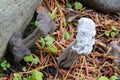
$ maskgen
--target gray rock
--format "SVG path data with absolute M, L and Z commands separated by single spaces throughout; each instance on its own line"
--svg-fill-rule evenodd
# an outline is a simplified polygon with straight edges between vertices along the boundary
M 8 41 L 12 35 L 12 34 L 18 30 L 22 32 L 24 31 L 24 30 L 31 20 L 33 16 L 34 12 L 37 7 L 42 1 L 43 0 L 0 0 L 0 59 L 2 58 L 5 53 Z
M 120 0 L 78 0 L 85 5 L 90 7 L 94 9 L 96 9 L 103 12 L 107 13 L 108 12 L 115 12 L 120 11 Z

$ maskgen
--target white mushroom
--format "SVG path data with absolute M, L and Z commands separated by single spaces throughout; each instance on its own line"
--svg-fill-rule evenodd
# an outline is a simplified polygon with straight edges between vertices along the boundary
M 93 46 L 95 43 L 95 37 L 94 39 L 96 32 L 95 27 L 95 23 L 93 22 L 94 21 L 88 18 L 81 18 L 78 23 L 80 24 L 78 25 L 77 29 L 78 27 L 77 31 L 76 40 L 76 44 L 72 46 L 72 49 L 77 51 L 78 54 L 82 54 L 87 55 L 92 51 Z
M 84 18 L 80 18 L 79 22 L 78 20 L 78 24 L 77 31 L 76 40 L 71 43 L 65 50 L 62 55 L 58 58 L 58 65 L 63 68 L 70 68 L 77 59 L 81 54 L 86 55 L 90 54 L 93 48 L 93 46 L 95 43 L 95 38 L 94 38 L 96 33 L 95 26 L 95 25 L 94 21 L 88 18 L 82 17 Z

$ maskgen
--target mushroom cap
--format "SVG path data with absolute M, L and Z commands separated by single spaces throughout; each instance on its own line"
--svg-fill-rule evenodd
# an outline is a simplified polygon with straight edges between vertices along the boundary
M 95 39 L 94 39 L 96 32 L 95 28 L 95 24 L 93 20 L 88 18 L 82 17 L 84 18 L 80 18 L 78 22 L 78 26 L 77 29 L 78 27 L 77 31 L 76 40 L 76 44 L 72 46 L 72 49 L 77 51 L 78 54 L 82 54 L 87 55 L 90 53 L 91 53 L 91 52 L 93 48 L 94 43 L 95 45 Z
M 41 34 L 41 36 L 46 36 L 48 34 L 52 34 L 57 28 L 55 23 L 51 17 L 47 12 L 42 12 L 38 14 L 37 19 L 39 22 L 38 26 Z
M 96 32 L 95 28 L 95 24 L 93 20 L 89 18 L 83 17 L 79 19 L 78 24 L 79 24 L 77 28 L 78 28 L 78 32 L 82 32 L 88 34 L 92 35 L 90 36 L 95 36 Z

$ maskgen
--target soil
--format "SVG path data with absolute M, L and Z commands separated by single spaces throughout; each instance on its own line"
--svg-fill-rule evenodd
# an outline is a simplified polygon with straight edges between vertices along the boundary
M 45 0 L 43 4 L 44 8 L 45 7 L 51 12 L 54 10 L 56 10 L 57 19 L 56 17 L 54 20 L 58 26 L 58 29 L 50 36 L 53 36 L 55 39 L 54 45 L 57 47 L 58 51 L 58 53 L 56 54 L 54 54 L 49 51 L 48 51 L 41 47 L 41 44 L 38 42 L 36 42 L 34 46 L 31 49 L 32 53 L 34 53 L 39 59 L 39 63 L 36 65 L 32 63 L 27 63 L 22 60 L 21 62 L 17 64 L 13 63 L 13 59 L 12 55 L 8 52 L 6 56 L 7 60 L 11 65 L 11 66 L 8 70 L 1 72 L 6 75 L 2 78 L 0 78 L 0 80 L 12 80 L 11 77 L 13 77 L 13 73 L 17 72 L 18 73 L 22 75 L 22 77 L 27 76 L 30 74 L 31 70 L 36 69 L 41 71 L 44 75 L 44 80 L 80 80 L 78 79 L 87 80 L 96 80 L 101 76 L 105 76 L 109 78 L 115 74 L 116 72 L 119 76 L 120 74 L 120 66 L 118 66 L 114 63 L 115 57 L 113 56 L 106 55 L 109 53 L 108 50 L 108 45 L 111 41 L 115 41 L 115 40 L 119 41 L 120 36 L 119 34 L 117 35 L 113 38 L 109 36 L 110 37 L 105 36 L 104 32 L 106 31 L 110 31 L 112 29 L 109 27 L 114 26 L 116 26 L 118 30 L 118 31 L 120 34 L 120 15 L 116 14 L 117 13 L 111 14 L 105 14 L 101 12 L 95 11 L 91 9 L 84 7 L 80 10 L 75 10 L 73 6 L 71 11 L 67 8 L 66 7 L 66 3 L 69 1 L 67 0 L 56 1 L 52 0 Z M 95 42 L 94 48 L 90 55 L 86 56 L 79 56 L 78 60 L 75 63 L 70 69 L 65 69 L 59 68 L 59 67 L 57 63 L 56 58 L 61 55 L 64 50 L 75 38 L 76 32 L 76 28 L 77 20 L 82 17 L 86 17 L 90 18 L 94 20 L 96 24 L 96 29 L 97 33 L 95 38 L 96 40 L 96 44 Z M 31 23 L 30 24 L 25 31 L 23 38 L 24 38 L 32 32 L 35 28 Z M 64 37 L 64 32 L 66 31 L 70 33 L 70 38 L 69 40 L 65 40 Z M 67 21 L 69 18 L 73 20 L 72 21 L 67 23 L 67 27 L 64 26 L 64 22 L 68 22 Z M 22 71 L 22 68 L 25 67 L 28 69 L 26 72 Z M 34 16 L 32 21 L 30 22 L 34 22 L 37 14 L 35 12 L 35 16 Z M 74 4 L 74 0 L 69 3 Z M 116 65 L 118 68 L 119 69 L 115 69 Z M 57 10 L 55 9 L 57 6 Z

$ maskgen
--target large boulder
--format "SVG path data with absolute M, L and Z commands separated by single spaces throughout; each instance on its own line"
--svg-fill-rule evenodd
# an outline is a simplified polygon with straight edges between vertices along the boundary
M 92 8 L 106 13 L 111 12 L 115 12 L 120 11 L 120 0 L 79 0 L 80 2 L 87 6 Z
M 22 32 L 26 27 L 29 23 L 33 16 L 34 12 L 37 7 L 42 1 L 43 0 L 0 0 L 0 59 L 1 59 L 5 52 L 8 41 L 13 33 L 18 30 Z

